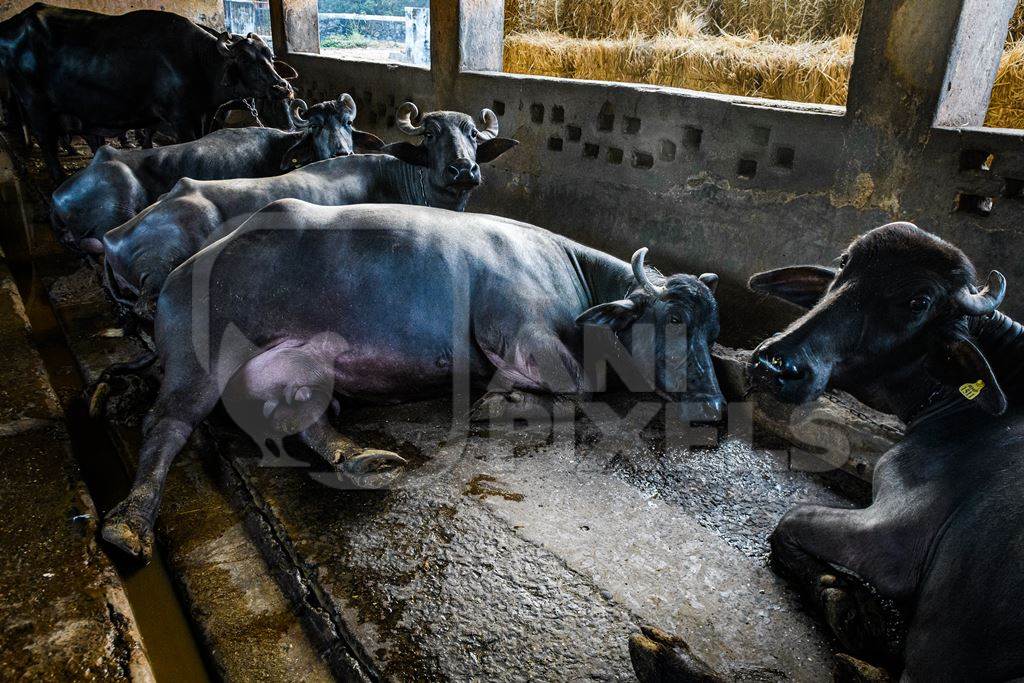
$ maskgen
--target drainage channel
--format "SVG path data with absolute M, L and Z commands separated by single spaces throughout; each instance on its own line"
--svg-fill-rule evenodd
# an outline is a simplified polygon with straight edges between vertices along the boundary
M 1 231 L 0 240 L 31 324 L 34 344 L 41 355 L 51 382 L 64 411 L 72 449 L 97 510 L 102 516 L 128 493 L 130 480 L 114 445 L 101 422 L 90 418 L 83 396 L 84 380 L 67 345 L 42 283 L 29 256 L 27 225 L 7 227 Z M 109 554 L 119 574 L 137 622 L 156 681 L 209 681 L 217 678 L 210 664 L 203 654 L 179 596 L 175 590 L 160 551 L 157 547 L 152 560 L 144 568 L 115 552 Z M 31 206 L 26 206 L 26 215 L 32 216 Z

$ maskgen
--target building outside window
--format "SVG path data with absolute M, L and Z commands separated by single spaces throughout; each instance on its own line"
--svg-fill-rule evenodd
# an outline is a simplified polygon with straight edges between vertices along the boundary
M 429 0 L 318 0 L 318 10 L 320 53 L 329 56 L 380 62 L 391 62 L 425 66 L 429 64 L 430 54 Z
M 269 0 L 224 0 L 225 16 L 225 27 L 229 32 L 245 36 L 252 33 L 259 35 L 266 43 L 272 47 L 271 28 Z

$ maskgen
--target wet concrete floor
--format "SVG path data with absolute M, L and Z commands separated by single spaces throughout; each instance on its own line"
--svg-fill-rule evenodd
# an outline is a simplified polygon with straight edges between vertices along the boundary
M 265 680 L 290 680 L 330 675 L 358 680 L 631 680 L 626 640 L 643 622 L 684 636 L 696 652 L 723 671 L 748 680 L 820 680 L 830 675 L 832 646 L 814 618 L 804 611 L 793 592 L 766 568 L 766 537 L 786 508 L 799 501 L 854 505 L 864 490 L 796 469 L 790 453 L 755 448 L 741 438 L 726 439 L 718 448 L 665 447 L 658 425 L 607 433 L 585 420 L 571 429 L 472 429 L 453 419 L 451 403 L 441 400 L 386 408 L 346 407 L 337 427 L 364 446 L 398 450 L 412 463 L 387 491 L 354 490 L 296 445 L 290 467 L 263 460 L 258 446 L 219 414 L 197 435 L 172 472 L 158 532 L 179 588 L 185 584 L 185 609 L 218 676 L 243 679 L 245 657 L 286 662 L 289 652 L 310 651 Z M 141 350 L 136 341 L 121 337 L 92 269 L 55 266 L 42 278 L 76 363 L 89 381 L 111 360 L 128 360 Z M 186 570 L 219 548 L 240 548 L 248 572 L 232 573 L 230 553 L 218 572 Z M 247 635 L 238 619 L 216 618 L 228 609 L 277 616 Z M 133 427 L 138 416 L 127 413 L 110 423 L 123 451 L 134 449 Z M 194 505 L 225 508 L 220 521 L 192 524 Z M 267 641 L 282 645 L 256 653 L 258 640 L 273 632 L 291 635 Z M 249 646 L 224 654 L 231 633 Z M 229 604 L 211 602 L 219 591 L 238 596 Z

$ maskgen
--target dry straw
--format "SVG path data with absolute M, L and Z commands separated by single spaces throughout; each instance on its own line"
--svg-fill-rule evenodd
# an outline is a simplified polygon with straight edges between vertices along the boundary
M 583 79 L 658 84 L 713 92 L 817 103 L 845 104 L 855 37 L 863 9 L 863 0 L 506 0 L 505 70 L 512 72 Z M 993 91 L 986 125 L 1024 128 L 1024 0 L 1020 1 L 1010 23 L 1009 38 Z
M 602 40 L 570 38 L 554 33 L 531 33 L 508 36 L 505 42 L 505 69 L 511 72 L 572 78 L 656 84 L 720 93 L 728 93 L 795 101 L 840 104 L 845 102 L 849 68 L 852 61 L 852 38 L 844 37 L 835 40 L 789 44 L 726 35 L 717 37 L 700 35 L 688 37 L 666 36 L 653 39 L 631 38 Z

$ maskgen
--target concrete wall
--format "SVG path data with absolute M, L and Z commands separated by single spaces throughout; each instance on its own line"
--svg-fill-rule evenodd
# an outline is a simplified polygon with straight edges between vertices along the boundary
M 130 11 L 142 9 L 165 10 L 184 16 L 196 22 L 220 29 L 224 29 L 224 8 L 222 0 L 47 0 L 48 5 L 89 10 L 109 14 L 120 14 Z M 0 21 L 4 20 L 33 4 L 34 0 L 0 0 Z
M 435 0 L 431 6 L 433 60 L 431 68 L 352 62 L 298 52 L 286 26 L 277 26 L 294 52 L 285 55 L 301 74 L 297 87 L 308 101 L 350 91 L 360 106 L 358 124 L 390 140 L 402 137 L 394 128 L 395 106 L 410 98 L 423 108 L 449 108 L 475 112 L 486 106 L 498 111 L 503 133 L 518 138 L 523 144 L 486 170 L 486 187 L 476 193 L 469 208 L 528 220 L 625 257 L 641 244 L 652 247 L 651 261 L 664 270 L 717 271 L 722 275 L 727 339 L 732 343 L 750 342 L 793 312 L 746 294 L 743 285 L 753 271 L 798 262 L 830 262 L 855 235 L 889 220 L 910 220 L 961 245 L 981 269 L 998 268 L 1010 279 L 1007 312 L 1024 317 L 1024 262 L 1017 256 L 1024 240 L 1024 131 L 935 126 L 937 120 L 980 124 L 1014 0 L 949 0 L 868 0 L 855 59 L 847 108 L 802 105 L 648 86 L 585 82 L 487 72 L 500 70 L 501 0 Z M 310 0 L 284 0 L 283 15 L 294 1 L 301 8 Z M 761 308 L 757 316 L 745 315 L 752 305 Z

